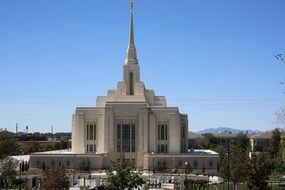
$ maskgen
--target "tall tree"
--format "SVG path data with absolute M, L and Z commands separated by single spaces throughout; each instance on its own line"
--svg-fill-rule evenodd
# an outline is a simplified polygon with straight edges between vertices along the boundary
M 69 181 L 67 176 L 66 173 L 65 169 L 61 168 L 55 168 L 57 169 L 46 170 L 43 175 L 43 179 L 41 183 L 41 188 L 45 190 L 53 189 L 54 190 L 62 190 L 69 189 Z
M 241 149 L 239 150 L 248 151 L 250 148 L 250 141 L 247 135 L 243 133 L 239 133 L 237 136 L 236 140 L 236 144 L 237 148 Z
M 7 189 L 12 188 L 12 187 L 16 180 L 16 163 L 15 163 L 9 158 L 5 158 L 7 159 L 0 160 L 0 190 L 1 188 L 1 183 L 5 189 Z
M 14 155 L 19 153 L 19 146 L 13 135 L 9 132 L 5 130 L 0 129 L 0 159 L 1 159 L 5 158 L 10 155 Z
M 281 147 L 281 154 L 282 162 L 285 163 L 285 133 L 284 131 L 281 137 L 280 143 Z
M 248 152 L 242 149 L 247 147 L 240 147 L 237 145 L 236 144 L 233 148 L 233 149 L 230 156 L 230 179 L 234 184 L 235 186 L 241 182 L 242 182 L 246 181 L 246 177 L 248 172 Z
M 280 144 L 281 136 L 281 132 L 279 128 L 277 128 L 272 131 L 272 137 L 271 141 L 269 145 L 269 151 L 272 159 L 273 158 L 277 158 L 279 154 L 280 150 Z
M 268 189 L 267 188 L 269 176 L 271 173 L 271 165 L 270 156 L 266 153 L 260 153 L 262 154 L 254 155 L 253 156 L 249 162 L 248 169 L 247 178 L 247 182 L 249 189 L 256 190 Z
M 132 164 L 128 161 L 123 158 L 117 160 L 117 161 L 112 163 L 112 167 L 108 170 L 107 171 L 107 189 L 112 190 L 123 190 L 128 189 L 126 190 L 131 190 L 138 187 L 143 185 L 144 183 L 143 179 L 141 177 L 142 173 L 134 168 Z

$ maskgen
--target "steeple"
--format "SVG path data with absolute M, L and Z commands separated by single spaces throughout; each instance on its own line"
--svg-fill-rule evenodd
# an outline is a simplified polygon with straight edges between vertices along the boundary
M 124 76 L 123 74 L 124 82 L 125 86 L 124 89 L 126 95 L 137 95 L 144 91 L 142 90 L 138 90 L 141 88 L 138 86 L 142 86 L 140 83 L 140 68 L 138 63 L 135 45 L 134 38 L 133 16 L 133 0 L 130 0 L 130 25 L 129 38 L 129 42 L 124 67 Z
M 130 24 L 129 39 L 129 43 L 127 51 L 127 54 L 125 62 L 126 65 L 131 64 L 138 64 L 137 56 L 136 51 L 134 39 L 134 35 L 133 20 L 133 0 L 130 0 Z

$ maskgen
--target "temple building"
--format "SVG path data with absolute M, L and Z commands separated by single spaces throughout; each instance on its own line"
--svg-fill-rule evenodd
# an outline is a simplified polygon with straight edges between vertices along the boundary
M 83 166 L 87 166 L 92 169 L 100 169 L 109 167 L 112 160 L 116 160 L 122 156 L 132 162 L 135 167 L 144 169 L 153 168 L 167 169 L 184 168 L 184 162 L 186 161 L 195 168 L 202 171 L 202 167 L 209 169 L 214 174 L 217 168 L 219 155 L 213 151 L 207 150 L 189 150 L 187 145 L 188 137 L 188 115 L 180 113 L 178 107 L 168 107 L 165 96 L 157 96 L 153 90 L 147 89 L 140 77 L 140 67 L 137 55 L 135 44 L 133 13 L 133 4 L 131 0 L 130 16 L 129 41 L 125 61 L 123 65 L 123 80 L 118 82 L 116 89 L 108 91 L 106 96 L 97 96 L 95 107 L 77 107 L 72 117 L 72 151 L 36 153 L 31 155 L 31 165 L 35 168 L 40 167 L 41 162 L 45 161 L 45 167 L 65 166 L 66 168 L 79 169 Z

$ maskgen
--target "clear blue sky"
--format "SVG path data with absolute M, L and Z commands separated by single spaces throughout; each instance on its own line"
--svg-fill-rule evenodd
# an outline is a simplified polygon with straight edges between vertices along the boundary
M 285 102 L 284 88 L 278 83 L 285 78 L 285 64 L 277 63 L 273 54 L 285 52 L 285 0 L 241 0 L 237 1 L 225 0 L 204 0 L 200 1 L 188 0 L 134 0 L 135 38 L 141 70 L 141 78 L 147 88 L 154 89 L 157 95 L 165 95 L 169 106 L 178 106 L 181 112 L 189 114 L 189 130 L 196 131 L 206 128 L 227 127 L 246 129 L 268 130 L 277 127 L 275 113 Z M 30 131 L 49 131 L 52 124 L 55 131 L 71 131 L 71 116 L 77 106 L 95 106 L 96 96 L 106 95 L 107 89 L 116 88 L 117 82 L 122 80 L 122 71 L 128 40 L 129 14 L 129 0 L 123 0 L 24 0 L 0 0 L 0 127 L 15 131 L 16 121 L 21 131 L 28 124 Z

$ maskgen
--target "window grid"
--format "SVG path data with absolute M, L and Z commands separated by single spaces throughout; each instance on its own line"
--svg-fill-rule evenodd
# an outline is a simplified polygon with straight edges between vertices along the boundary
M 87 126 L 87 140 L 93 140 L 91 141 L 96 140 L 96 124 L 92 124 L 88 123 Z
M 168 128 L 167 124 L 163 123 L 159 123 L 158 126 L 157 131 L 158 129 L 157 133 L 158 131 L 157 135 L 158 139 L 157 152 L 160 153 L 168 153 L 168 141 L 167 143 L 168 137 Z
M 118 124 L 117 127 L 117 152 L 135 152 L 135 125 L 133 124 Z

